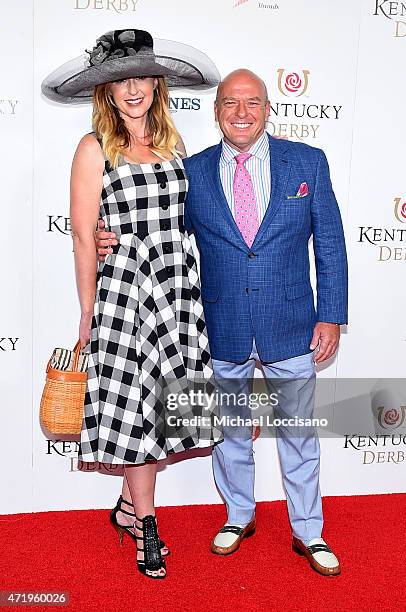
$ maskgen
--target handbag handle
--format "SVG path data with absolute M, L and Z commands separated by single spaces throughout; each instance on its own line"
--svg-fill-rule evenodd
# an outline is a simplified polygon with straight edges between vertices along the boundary
M 74 371 L 78 371 L 79 359 L 81 348 L 80 340 L 78 340 L 74 347 L 73 352 L 74 350 L 73 370 Z
M 74 347 L 73 352 L 74 352 L 73 369 L 72 371 L 78 371 L 79 359 L 80 354 L 81 350 L 80 344 L 80 340 L 78 340 Z M 48 361 L 46 369 L 47 374 L 51 366 L 51 362 L 52 356 Z

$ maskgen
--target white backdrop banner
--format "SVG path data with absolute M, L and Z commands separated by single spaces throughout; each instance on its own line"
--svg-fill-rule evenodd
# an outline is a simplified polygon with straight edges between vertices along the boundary
M 1 499 L 0 513 L 112 506 L 122 483 L 115 470 L 107 474 L 77 471 L 77 442 L 47 440 L 39 425 L 39 406 L 46 362 L 55 346 L 74 347 L 78 330 L 79 310 L 75 280 L 69 214 L 69 178 L 73 154 L 81 137 L 91 130 L 91 105 L 72 107 L 55 104 L 41 96 L 40 81 L 56 67 L 93 46 L 97 37 L 108 30 L 131 27 L 146 29 L 156 37 L 180 41 L 207 52 L 223 76 L 237 67 L 247 67 L 261 76 L 267 84 L 271 105 L 268 133 L 324 148 L 329 161 L 332 181 L 344 221 L 350 268 L 350 314 L 337 357 L 320 371 L 319 377 L 335 381 L 322 404 L 328 404 L 336 434 L 322 438 L 321 493 L 335 495 L 405 491 L 406 438 L 401 421 L 405 411 L 396 397 L 371 412 L 371 432 L 361 428 L 357 415 L 370 406 L 371 389 L 367 379 L 404 378 L 406 329 L 402 325 L 405 301 L 404 267 L 406 260 L 406 186 L 401 148 L 406 136 L 403 106 L 406 84 L 403 78 L 406 37 L 406 3 L 378 0 L 305 1 L 209 0 L 202 2 L 155 0 L 26 0 L 4 5 L 0 29 L 6 55 L 1 56 L 2 80 L 0 87 L 0 124 L 2 132 L 3 252 L 0 344 L 2 405 L 1 490 L 8 492 Z M 157 505 L 220 503 L 212 477 L 210 456 L 204 453 L 192 459 L 177 456 L 162 466 L 157 488 Z M 171 111 L 190 155 L 219 141 L 221 136 L 213 116 L 214 92 L 172 91 Z M 256 496 L 258 500 L 283 499 L 275 440 L 260 438 L 256 443 Z M 361 380 L 349 414 L 348 379 Z

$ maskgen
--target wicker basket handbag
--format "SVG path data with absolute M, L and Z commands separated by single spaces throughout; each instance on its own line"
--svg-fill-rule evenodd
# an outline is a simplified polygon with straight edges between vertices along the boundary
M 40 409 L 40 421 L 43 427 L 53 434 L 71 434 L 75 435 L 80 433 L 82 425 L 87 376 L 88 354 L 81 353 L 79 340 L 73 350 L 55 348 L 46 368 L 46 381 L 41 400 Z

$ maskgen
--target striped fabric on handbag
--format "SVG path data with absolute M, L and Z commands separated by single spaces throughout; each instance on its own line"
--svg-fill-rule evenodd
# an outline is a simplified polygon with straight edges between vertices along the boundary
M 62 348 L 55 348 L 52 354 L 50 362 L 50 366 L 55 369 L 65 371 L 73 371 L 74 351 Z M 80 353 L 79 358 L 78 367 L 77 371 L 82 372 L 86 372 L 88 365 L 88 359 L 89 355 Z

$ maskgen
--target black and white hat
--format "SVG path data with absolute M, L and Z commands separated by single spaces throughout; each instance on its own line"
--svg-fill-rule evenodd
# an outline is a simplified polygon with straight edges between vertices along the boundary
M 93 89 L 96 85 L 137 76 L 164 76 L 169 88 L 179 87 L 202 90 L 212 88 L 220 83 L 220 75 L 215 65 L 207 55 L 193 47 L 178 42 L 152 38 L 148 32 L 136 29 L 110 31 L 98 38 L 93 49 L 76 58 L 65 63 L 45 78 L 41 87 L 43 94 L 49 99 L 64 103 L 88 102 L 92 100 Z

